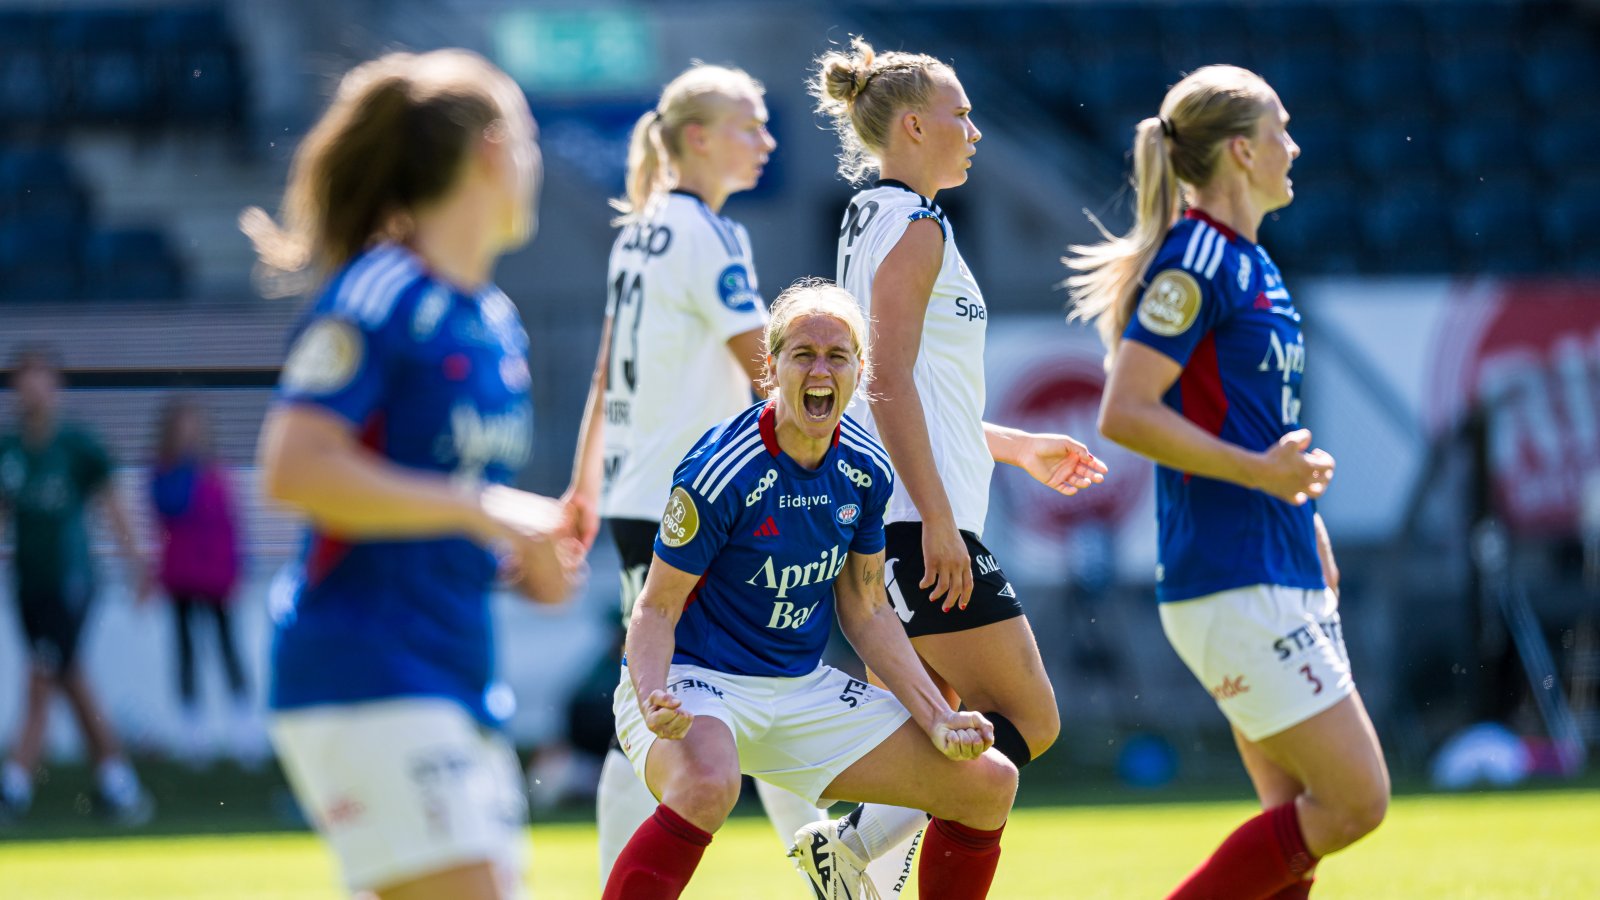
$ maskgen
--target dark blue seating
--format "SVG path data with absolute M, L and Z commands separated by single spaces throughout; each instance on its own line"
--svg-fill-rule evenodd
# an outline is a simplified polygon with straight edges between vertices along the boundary
M 78 257 L 81 234 L 69 223 L 44 223 L 30 221 L 11 223 L 0 228 L 0 300 L 71 300 L 79 297 L 81 284 Z
M 181 294 L 181 270 L 161 232 L 147 229 L 97 232 L 89 235 L 84 245 L 83 256 L 86 295 L 98 299 L 169 299 Z

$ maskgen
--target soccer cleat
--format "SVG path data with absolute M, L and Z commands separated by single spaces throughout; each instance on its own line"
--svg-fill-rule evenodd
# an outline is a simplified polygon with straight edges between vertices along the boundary
M 798 871 L 806 878 L 818 900 L 881 900 L 881 896 L 866 871 L 866 862 L 847 846 L 841 837 L 841 829 L 850 827 L 846 819 L 811 822 L 797 832 L 789 853 Z

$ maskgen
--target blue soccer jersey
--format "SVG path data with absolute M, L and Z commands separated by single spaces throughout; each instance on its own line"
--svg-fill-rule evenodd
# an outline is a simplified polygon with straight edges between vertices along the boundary
M 1184 370 L 1163 401 L 1204 430 L 1251 451 L 1264 451 L 1299 425 L 1300 387 L 1306 359 L 1299 316 L 1277 268 L 1264 249 L 1193 209 L 1169 234 L 1145 275 L 1146 290 L 1124 335 L 1179 362 Z M 1297 507 L 1257 490 L 1157 466 L 1157 500 L 1159 527 L 1158 600 L 1178 601 L 1251 584 L 1273 584 L 1299 588 L 1324 587 L 1315 541 L 1312 503 Z
M 708 431 L 678 467 L 654 552 L 669 565 L 701 577 L 677 625 L 674 663 L 688 663 L 731 674 L 793 677 L 807 674 L 818 667 L 833 617 L 833 585 L 850 552 L 873 554 L 884 548 L 883 514 L 894 485 L 887 453 L 859 424 L 844 416 L 825 457 L 814 471 L 805 469 L 780 450 L 775 435 L 775 407 L 763 401 Z
M 532 435 L 527 338 L 514 305 L 493 285 L 469 296 L 428 274 L 419 259 L 398 245 L 381 245 L 360 255 L 335 276 L 301 322 L 280 381 L 278 402 L 315 407 L 347 421 L 367 447 L 400 467 L 447 474 L 466 483 L 508 483 L 528 458 Z M 509 710 L 487 699 L 494 665 L 488 596 L 497 568 L 493 554 L 464 535 L 408 540 L 348 540 L 310 526 L 299 565 L 290 568 L 275 592 L 271 706 L 282 709 L 401 696 L 439 696 L 459 701 L 488 725 Z

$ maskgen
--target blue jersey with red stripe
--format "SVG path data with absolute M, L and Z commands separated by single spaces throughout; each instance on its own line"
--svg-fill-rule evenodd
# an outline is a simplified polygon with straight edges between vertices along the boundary
M 404 248 L 386 243 L 363 253 L 334 276 L 298 327 L 279 385 L 278 402 L 315 408 L 345 421 L 367 446 L 396 466 L 448 475 L 465 483 L 509 483 L 527 459 L 532 435 L 527 338 L 515 306 L 493 285 L 469 295 L 428 274 L 420 260 Z M 488 596 L 498 568 L 493 553 L 461 534 L 418 539 L 349 541 L 311 525 L 301 558 L 274 585 L 271 705 L 276 710 L 404 696 L 437 696 L 456 700 L 488 725 L 509 712 L 509 693 L 490 690 L 494 666 Z
M 1253 451 L 1263 451 L 1299 426 L 1300 388 L 1306 360 L 1299 315 L 1277 268 L 1265 250 L 1200 212 L 1191 210 L 1170 232 L 1145 275 L 1146 289 L 1123 337 L 1146 345 L 1181 364 L 1184 370 L 1163 401 L 1209 433 Z M 1254 583 L 1313 589 L 1324 586 L 1314 535 L 1314 505 L 1295 506 L 1262 492 L 1157 465 L 1157 504 L 1159 528 L 1158 599 L 1163 602 L 1183 600 Z
M 833 585 L 849 553 L 874 554 L 884 548 L 883 514 L 893 490 L 893 472 L 884 448 L 850 417 L 842 418 L 831 446 L 816 469 L 806 469 L 780 450 L 775 434 L 775 407 L 763 401 L 708 431 L 679 466 L 655 545 L 656 556 L 680 571 L 702 576 L 677 624 L 673 660 L 738 675 L 795 677 L 812 672 L 819 664 L 833 621 Z

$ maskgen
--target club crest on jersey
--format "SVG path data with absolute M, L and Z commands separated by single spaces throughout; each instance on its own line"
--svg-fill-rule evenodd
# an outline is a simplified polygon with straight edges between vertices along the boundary
M 860 511 L 860 507 L 856 504 L 844 504 L 836 510 L 835 517 L 836 521 L 841 525 L 847 526 L 851 524 L 858 518 Z
M 747 270 L 742 264 L 734 263 L 725 268 L 718 279 L 718 290 L 721 301 L 726 307 L 737 312 L 749 312 L 754 310 L 760 297 L 751 284 L 751 280 Z
M 1172 337 L 1187 331 L 1197 319 L 1201 304 L 1201 294 L 1198 283 L 1191 274 L 1180 269 L 1167 269 L 1155 276 L 1138 305 L 1138 319 L 1142 326 L 1152 333 L 1166 337 Z
M 662 518 L 660 532 L 662 543 L 671 548 L 679 548 L 690 542 L 697 535 L 699 524 L 698 510 L 691 495 L 681 485 L 674 488 Z
M 346 387 L 353 379 L 360 366 L 364 352 L 364 337 L 351 323 L 326 317 L 311 324 L 294 344 L 283 369 L 282 378 L 284 386 L 295 393 L 328 394 Z

